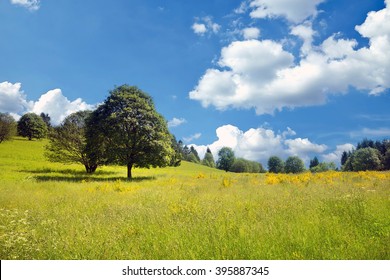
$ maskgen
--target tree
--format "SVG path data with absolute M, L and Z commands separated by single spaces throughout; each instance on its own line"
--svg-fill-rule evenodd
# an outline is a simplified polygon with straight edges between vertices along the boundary
M 283 173 L 284 171 L 284 163 L 282 159 L 276 156 L 271 156 L 268 161 L 268 171 L 271 173 Z
M 127 177 L 132 179 L 132 167 L 161 167 L 168 166 L 174 153 L 171 143 L 171 136 L 168 130 L 166 121 L 155 109 L 152 98 L 147 94 L 134 86 L 122 85 L 112 90 L 106 100 L 93 112 L 88 124 L 87 136 L 96 153 L 100 154 L 106 159 L 107 163 L 115 163 L 127 166 Z
M 285 172 L 288 173 L 300 173 L 304 171 L 305 171 L 304 163 L 299 157 L 295 156 L 291 156 L 287 158 L 285 165 Z
M 16 134 L 16 123 L 13 117 L 10 115 L 6 113 L 0 113 L 0 143 L 4 141 L 9 140 Z
M 40 115 L 40 116 L 45 123 L 46 123 L 47 127 L 47 128 L 51 128 L 51 119 L 49 115 L 50 114 L 46 114 L 42 112 Z
M 342 153 L 341 160 L 341 166 L 345 165 L 346 162 L 348 158 L 349 154 L 345 151 Z
M 333 162 L 325 163 L 327 162 L 322 162 L 315 166 L 310 168 L 310 171 L 314 173 L 323 172 L 331 170 L 336 170 L 336 166 Z
M 352 167 L 353 171 L 379 170 L 382 168 L 379 151 L 373 148 L 369 147 L 365 148 L 362 148 L 358 150 L 356 150 L 353 157 L 352 158 Z
M 235 159 L 231 167 L 230 166 L 230 170 L 231 172 L 240 173 L 249 172 L 249 168 L 248 161 L 242 158 L 238 158 L 236 159 Z
M 309 167 L 310 169 L 320 164 L 318 158 L 316 156 L 311 160 L 310 161 Z
M 208 147 L 207 150 L 203 160 L 202 159 L 202 164 L 209 167 L 214 168 L 215 168 L 216 164 L 215 166 L 215 161 L 210 149 Z
M 178 143 L 175 136 L 171 134 L 171 143 L 174 153 L 171 158 L 170 163 L 169 165 L 175 167 L 180 166 L 182 158 L 182 144 L 180 140 Z
M 200 158 L 197 151 L 196 150 L 192 145 L 190 148 L 190 153 L 191 153 L 195 156 L 196 160 L 196 163 L 200 163 Z
M 25 113 L 27 114 L 23 115 L 19 121 L 17 126 L 18 134 L 23 137 L 27 137 L 30 140 L 34 139 L 32 138 L 40 139 L 45 137 L 47 133 L 47 126 L 46 124 L 41 117 L 34 113 Z
M 45 155 L 51 162 L 76 163 L 80 163 L 84 165 L 87 173 L 93 173 L 97 168 L 100 163 L 98 159 L 87 149 L 86 126 L 87 118 L 91 115 L 91 111 L 80 111 L 67 116 L 59 127 L 54 128 L 49 134 L 49 143 L 45 148 Z
M 234 153 L 232 149 L 228 147 L 223 147 L 218 153 L 218 157 L 219 157 L 216 164 L 218 169 L 225 170 L 226 172 L 229 171 L 234 162 L 235 158 L 235 157 Z

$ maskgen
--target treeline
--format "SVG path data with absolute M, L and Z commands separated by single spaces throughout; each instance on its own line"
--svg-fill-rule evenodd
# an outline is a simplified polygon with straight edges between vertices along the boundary
M 357 144 L 356 149 L 349 151 L 344 151 L 341 158 L 341 165 L 343 171 L 359 171 L 372 170 L 377 171 L 390 170 L 390 139 L 385 139 L 382 141 L 375 141 L 366 138 Z

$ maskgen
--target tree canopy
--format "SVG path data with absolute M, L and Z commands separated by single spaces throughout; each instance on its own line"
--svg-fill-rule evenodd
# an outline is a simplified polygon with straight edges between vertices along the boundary
M 283 173 L 284 171 L 284 163 L 282 159 L 276 156 L 271 156 L 268 161 L 268 171 L 271 173 Z
M 131 179 L 132 175 L 131 171 L 133 167 L 160 167 L 169 165 L 174 154 L 172 147 L 172 139 L 167 127 L 166 121 L 160 114 L 156 112 L 152 98 L 147 94 L 134 86 L 122 85 L 112 90 L 106 100 L 93 112 L 89 122 L 87 135 L 90 140 L 90 145 L 105 158 L 108 163 L 115 163 L 127 166 L 127 177 Z
M 220 169 L 225 170 L 226 172 L 230 170 L 232 165 L 233 165 L 235 158 L 235 157 L 234 153 L 232 149 L 228 147 L 223 147 L 218 153 L 218 157 L 219 157 L 216 164 L 217 168 Z
M 6 113 L 0 113 L 0 143 L 7 140 L 11 139 L 16 133 L 16 123 L 13 117 L 10 115 Z
M 18 134 L 23 137 L 27 137 L 30 141 L 34 138 L 39 139 L 46 137 L 46 136 L 48 129 L 46 124 L 41 117 L 34 113 L 27 113 L 23 115 L 19 121 L 17 126 Z
M 54 128 L 49 134 L 49 143 L 46 147 L 45 155 L 50 161 L 68 163 L 80 163 L 84 165 L 87 173 L 93 173 L 97 168 L 100 163 L 96 157 L 90 156 L 93 154 L 87 149 L 86 126 L 87 118 L 91 115 L 91 111 L 80 111 L 70 115 L 64 119 L 60 126 Z

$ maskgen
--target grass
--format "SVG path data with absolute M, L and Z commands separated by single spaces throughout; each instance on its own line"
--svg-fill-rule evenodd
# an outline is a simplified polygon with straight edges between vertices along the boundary
M 133 173 L 135 179 L 127 181 L 125 167 L 110 166 L 101 168 L 93 175 L 86 175 L 81 165 L 65 165 L 47 162 L 43 156 L 44 141 L 30 141 L 16 138 L 12 141 L 0 144 L 0 259 L 386 259 L 390 259 L 390 173 L 361 172 L 357 173 L 335 173 L 290 175 L 254 174 L 232 174 L 185 162 L 179 168 L 135 169 Z

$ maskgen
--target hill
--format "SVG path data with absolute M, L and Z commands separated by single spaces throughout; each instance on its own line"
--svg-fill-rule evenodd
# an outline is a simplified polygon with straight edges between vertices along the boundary
M 335 173 L 289 175 L 233 174 L 186 162 L 176 168 L 134 169 L 134 180 L 127 181 L 125 167 L 111 166 L 102 167 L 94 175 L 87 175 L 81 165 L 65 165 L 47 162 L 43 156 L 43 148 L 47 141 L 30 141 L 17 138 L 0 146 L 0 259 L 389 259 L 390 222 L 388 201 L 390 177 L 389 173 L 362 172 L 358 173 Z

